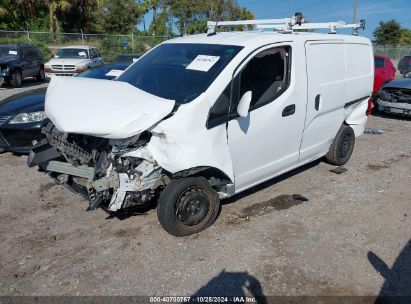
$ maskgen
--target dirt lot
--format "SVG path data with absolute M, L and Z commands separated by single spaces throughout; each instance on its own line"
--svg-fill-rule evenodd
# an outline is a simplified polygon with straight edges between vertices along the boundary
M 141 215 L 123 213 L 111 218 L 102 210 L 86 212 L 87 202 L 54 182 L 45 175 L 25 165 L 26 157 L 8 153 L 0 154 L 0 295 L 238 295 L 244 293 L 270 295 L 354 295 L 411 294 L 411 173 L 411 121 L 395 117 L 371 117 L 367 126 L 382 128 L 384 135 L 365 135 L 358 139 L 352 159 L 346 166 L 348 171 L 340 175 L 330 172 L 333 167 L 321 162 L 316 162 L 253 189 L 224 203 L 221 213 L 214 225 L 203 233 L 185 238 L 174 238 L 161 229 L 157 221 L 155 209 Z

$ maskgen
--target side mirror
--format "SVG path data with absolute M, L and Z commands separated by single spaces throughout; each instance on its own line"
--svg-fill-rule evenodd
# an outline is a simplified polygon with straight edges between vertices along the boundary
M 237 108 L 237 111 L 240 117 L 247 117 L 248 115 L 249 110 L 251 101 L 252 101 L 252 91 L 247 91 L 241 98 Z

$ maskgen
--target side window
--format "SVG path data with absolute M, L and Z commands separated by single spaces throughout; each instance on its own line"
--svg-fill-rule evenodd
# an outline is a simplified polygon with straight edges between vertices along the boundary
M 231 94 L 231 81 L 230 84 L 226 87 L 213 106 L 210 111 L 209 116 L 207 122 L 207 128 L 212 128 L 227 121 L 228 113 L 229 113 Z
M 25 47 L 21 49 L 22 58 L 25 59 L 29 58 L 30 57 L 30 53 L 28 48 Z
M 385 66 L 385 62 L 384 58 L 380 58 L 376 57 L 375 60 L 375 68 L 384 68 Z
M 95 49 L 90 49 L 90 58 L 93 59 L 94 59 L 98 57 L 95 51 Z
M 96 48 L 95 51 L 97 55 L 97 57 L 102 57 L 98 50 Z
M 35 49 L 31 47 L 29 49 L 29 54 L 30 58 L 34 58 L 38 57 L 36 50 L 37 49 Z
M 229 119 L 234 119 L 238 117 L 236 109 L 240 99 L 246 91 L 252 91 L 252 100 L 250 106 L 250 111 L 263 106 L 273 101 L 288 89 L 290 81 L 291 53 L 291 47 L 279 47 L 267 50 L 258 54 L 253 58 L 249 62 L 227 87 L 219 97 L 211 109 L 209 115 L 207 123 L 207 128 L 212 128 L 227 121 L 227 115 L 229 115 Z M 231 86 L 233 86 L 233 90 L 231 92 Z
M 245 66 L 240 75 L 240 91 L 239 98 L 248 91 L 252 91 L 252 100 L 250 106 L 250 111 L 265 105 L 273 101 L 287 89 L 289 84 L 289 79 L 290 47 L 279 47 L 266 50 L 258 54 Z

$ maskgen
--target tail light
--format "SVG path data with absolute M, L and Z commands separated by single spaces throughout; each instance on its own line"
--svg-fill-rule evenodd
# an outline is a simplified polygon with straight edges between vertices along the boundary
M 372 98 L 371 96 L 368 102 L 368 107 L 366 112 L 366 116 L 370 116 L 372 111 L 373 100 L 373 96 Z

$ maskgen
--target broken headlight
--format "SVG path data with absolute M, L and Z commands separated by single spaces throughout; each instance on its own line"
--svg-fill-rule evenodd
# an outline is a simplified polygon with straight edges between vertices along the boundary
M 382 90 L 379 95 L 380 99 L 387 101 L 390 101 L 392 97 L 392 95 L 386 91 L 384 90 Z
M 20 124 L 29 123 L 40 122 L 47 118 L 47 117 L 44 112 L 45 111 L 37 111 L 39 112 L 21 113 L 19 114 L 14 117 L 9 123 L 10 124 Z

